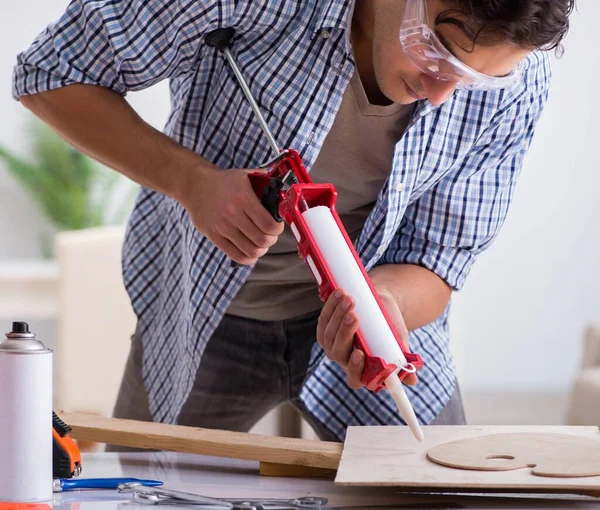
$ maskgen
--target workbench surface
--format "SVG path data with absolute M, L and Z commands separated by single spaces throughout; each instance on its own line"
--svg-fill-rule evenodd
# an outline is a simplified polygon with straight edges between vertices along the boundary
M 258 476 L 258 463 L 167 452 L 121 453 L 84 453 L 82 478 L 103 477 L 129 477 L 159 479 L 165 482 L 165 487 L 215 497 L 252 498 L 287 498 L 305 496 L 322 496 L 329 499 L 328 506 L 345 507 L 375 507 L 400 508 L 447 509 L 461 508 L 470 509 L 600 509 L 600 501 L 581 497 L 559 496 L 548 496 L 511 498 L 506 495 L 486 496 L 475 495 L 449 496 L 399 494 L 395 488 L 336 487 L 332 480 L 318 479 L 266 478 Z M 56 494 L 52 505 L 54 509 L 69 510 L 106 510 L 147 509 L 148 505 L 133 505 L 129 496 L 118 494 L 114 491 L 70 491 Z M 169 508 L 185 508 L 180 506 Z

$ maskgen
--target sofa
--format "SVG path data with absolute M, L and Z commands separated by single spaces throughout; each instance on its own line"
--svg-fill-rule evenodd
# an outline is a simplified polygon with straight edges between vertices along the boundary
M 566 420 L 568 425 L 577 425 L 600 426 L 600 324 L 593 324 L 588 327 L 584 336 L 584 342 L 583 355 L 580 370 L 574 381 L 569 400 Z

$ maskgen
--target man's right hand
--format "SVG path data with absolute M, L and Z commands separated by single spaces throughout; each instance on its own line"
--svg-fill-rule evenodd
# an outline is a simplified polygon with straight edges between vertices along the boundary
M 180 202 L 185 207 L 198 231 L 207 237 L 231 259 L 241 264 L 250 265 L 255 263 L 277 240 L 284 228 L 284 224 L 274 220 L 263 206 L 252 188 L 248 174 L 259 170 L 242 170 L 238 169 L 222 170 L 215 167 L 198 170 L 197 178 L 188 181 L 187 189 L 182 190 Z
M 253 264 L 274 244 L 283 230 L 283 224 L 276 222 L 262 205 L 253 191 L 248 175 L 252 170 L 221 170 L 193 151 L 186 148 L 142 120 L 121 95 L 106 88 L 90 85 L 73 84 L 57 89 L 21 97 L 21 102 L 41 119 L 53 127 L 59 134 L 76 148 L 104 164 L 124 174 L 137 183 L 175 198 L 189 213 L 196 228 L 234 261 L 244 264 Z

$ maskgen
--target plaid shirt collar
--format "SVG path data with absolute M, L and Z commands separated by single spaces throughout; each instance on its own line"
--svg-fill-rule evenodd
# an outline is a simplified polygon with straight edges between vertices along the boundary
M 350 40 L 352 19 L 355 5 L 355 0 L 329 0 L 325 1 L 319 0 L 319 6 L 317 9 L 317 23 L 316 21 L 314 36 L 321 34 L 325 29 L 326 31 L 338 29 L 346 31 L 346 51 L 348 55 L 352 54 L 352 45 Z

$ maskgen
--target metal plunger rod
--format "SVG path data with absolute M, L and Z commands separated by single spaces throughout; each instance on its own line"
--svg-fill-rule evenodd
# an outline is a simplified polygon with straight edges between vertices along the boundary
M 231 51 L 235 35 L 235 31 L 232 27 L 216 29 L 206 36 L 206 42 L 208 46 L 216 48 L 224 54 L 243 92 L 253 111 L 257 117 L 263 133 L 265 134 L 276 159 L 283 155 L 263 116 L 239 67 Z M 305 199 L 301 197 L 300 201 L 303 210 L 308 210 L 309 206 Z
M 227 47 L 222 50 L 236 77 L 244 94 L 246 97 L 252 109 L 257 116 L 261 127 L 266 136 L 269 143 L 276 157 L 280 155 L 281 152 L 276 141 L 269 128 L 256 102 L 253 97 L 251 92 L 229 48 Z

